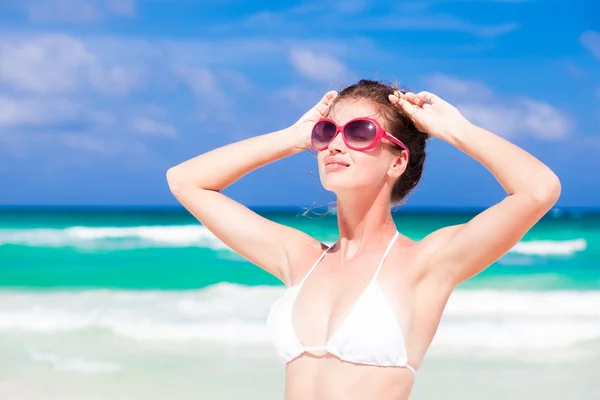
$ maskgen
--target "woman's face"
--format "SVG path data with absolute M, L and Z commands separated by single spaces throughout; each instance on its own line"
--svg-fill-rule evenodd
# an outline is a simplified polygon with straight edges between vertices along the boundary
M 406 151 L 403 154 L 400 166 L 396 162 L 399 157 L 393 150 L 391 142 L 384 138 L 375 148 L 364 151 L 350 150 L 346 145 L 340 132 L 326 148 L 318 153 L 318 161 L 321 183 L 325 189 L 334 192 L 338 189 L 348 189 L 366 187 L 380 184 L 385 177 L 391 173 L 395 177 L 399 176 L 404 169 Z M 330 109 L 328 117 L 334 121 L 340 126 L 355 118 L 362 117 L 369 117 L 377 120 L 384 130 L 387 126 L 386 120 L 378 113 L 376 108 L 367 100 L 343 99 L 338 102 Z M 342 166 L 334 164 L 326 165 L 336 159 L 347 166 Z

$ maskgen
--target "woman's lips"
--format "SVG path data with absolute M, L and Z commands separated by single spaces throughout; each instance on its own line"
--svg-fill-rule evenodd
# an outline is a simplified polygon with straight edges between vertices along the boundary
M 345 169 L 349 166 L 344 164 L 333 162 L 330 163 L 326 164 L 326 166 L 325 166 L 327 171 L 333 171 Z

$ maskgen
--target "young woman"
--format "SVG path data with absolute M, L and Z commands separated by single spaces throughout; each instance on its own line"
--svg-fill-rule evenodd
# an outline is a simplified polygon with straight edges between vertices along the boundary
M 285 294 L 273 305 L 267 321 L 280 359 L 286 366 L 286 400 L 328 399 L 408 399 L 416 374 L 436 331 L 447 300 L 455 287 L 484 269 L 508 251 L 557 201 L 560 191 L 560 181 L 549 168 L 528 153 L 498 136 L 469 122 L 457 109 L 434 94 L 404 92 L 376 81 L 362 80 L 338 93 L 330 91 L 290 128 L 237 142 L 208 152 L 169 169 L 167 179 L 172 193 L 197 219 L 229 247 L 253 263 L 279 278 L 286 286 Z M 401 201 L 417 184 L 422 174 L 426 141 L 430 136 L 446 141 L 480 162 L 494 175 L 508 196 L 464 224 L 445 227 L 415 242 L 397 231 L 390 208 Z M 219 192 L 252 170 L 309 148 L 317 150 L 320 177 L 324 188 L 336 194 L 339 240 L 329 248 L 318 240 L 300 231 L 268 220 Z

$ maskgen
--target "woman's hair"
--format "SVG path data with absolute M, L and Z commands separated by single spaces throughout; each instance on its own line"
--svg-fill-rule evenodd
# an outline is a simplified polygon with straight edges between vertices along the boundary
M 385 119 L 383 128 L 406 145 L 410 152 L 408 165 L 405 171 L 394 184 L 391 195 L 390 202 L 392 206 L 399 205 L 417 185 L 421 178 L 426 155 L 425 150 L 426 142 L 431 136 L 418 130 L 410 118 L 396 106 L 391 103 L 388 96 L 398 90 L 402 92 L 396 83 L 388 84 L 378 81 L 364 79 L 342 89 L 332 103 L 331 108 L 338 102 L 348 100 L 365 100 L 370 102 Z M 394 143 L 390 143 L 399 156 L 403 149 Z

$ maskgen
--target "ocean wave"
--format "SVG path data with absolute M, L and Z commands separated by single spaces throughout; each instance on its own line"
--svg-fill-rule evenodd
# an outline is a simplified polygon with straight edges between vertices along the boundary
M 123 249 L 157 247 L 161 248 L 178 247 L 203 247 L 218 250 L 230 250 L 227 246 L 205 227 L 201 225 L 173 225 L 169 226 L 102 227 L 94 227 L 76 226 L 59 229 L 42 228 L 30 229 L 0 229 L 0 245 L 7 244 L 20 245 L 34 247 L 71 247 L 87 249 Z M 538 240 L 522 241 L 516 244 L 509 252 L 529 256 L 567 256 L 587 250 L 587 241 L 582 238 L 568 240 Z M 334 243 L 328 241 L 329 246 Z
M 122 249 L 156 247 L 205 247 L 213 249 L 227 249 L 226 245 L 217 238 L 205 227 L 197 225 L 182 225 L 178 226 L 147 226 L 125 227 L 93 227 L 77 226 L 60 229 L 43 228 L 31 229 L 0 229 L 0 245 L 5 244 L 21 245 L 33 247 L 71 247 L 89 249 Z
M 101 290 L 70 292 L 0 292 L 0 335 L 25 332 L 38 335 L 61 335 L 78 331 L 108 333 L 126 340 L 143 341 L 219 343 L 229 345 L 260 345 L 270 343 L 266 323 L 266 316 L 272 304 L 283 291 L 283 287 L 249 286 L 222 283 L 201 290 L 174 292 L 159 291 L 143 292 Z M 514 350 L 566 348 L 589 341 L 600 341 L 600 292 L 530 292 L 478 290 L 458 290 L 451 296 L 432 346 L 459 349 L 510 349 Z
M 516 244 L 511 250 L 511 252 L 526 255 L 539 255 L 543 256 L 552 255 L 558 255 L 567 256 L 575 254 L 575 253 L 584 251 L 587 247 L 587 241 L 581 238 L 576 239 L 559 241 L 557 240 L 542 240 L 522 241 Z
M 107 373 L 115 372 L 120 370 L 121 366 L 115 363 L 103 361 L 90 360 L 80 357 L 73 357 L 59 356 L 55 354 L 47 352 L 43 352 L 33 349 L 29 349 L 28 354 L 31 359 L 39 363 L 49 364 L 52 367 L 57 370 L 90 374 Z

